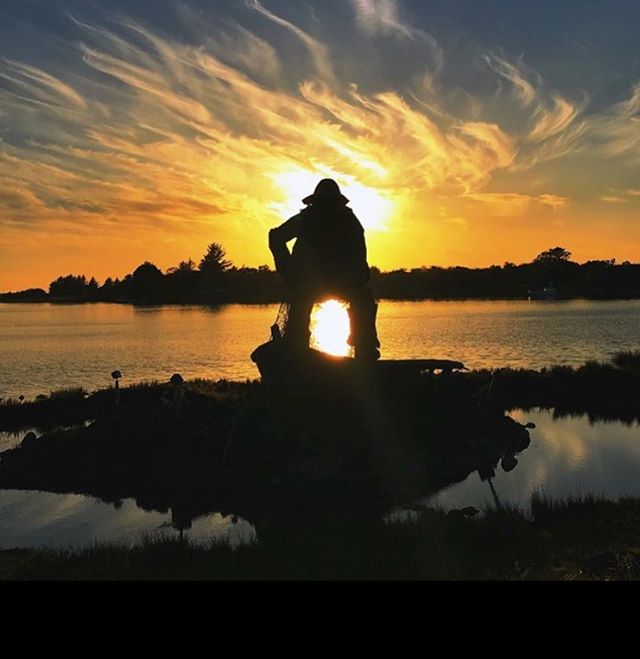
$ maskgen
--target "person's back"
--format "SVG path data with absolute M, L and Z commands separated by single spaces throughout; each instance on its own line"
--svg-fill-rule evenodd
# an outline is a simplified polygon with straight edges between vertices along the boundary
M 320 203 L 309 207 L 299 214 L 300 222 L 297 239 L 292 252 L 293 264 L 296 274 L 302 281 L 315 282 L 321 286 L 336 286 L 367 283 L 369 274 L 363 228 L 352 210 L 343 205 L 333 203 Z

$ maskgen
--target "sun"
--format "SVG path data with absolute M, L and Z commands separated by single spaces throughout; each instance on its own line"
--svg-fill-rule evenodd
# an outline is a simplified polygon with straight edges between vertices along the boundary
M 311 318 L 311 339 L 310 343 L 311 347 L 334 356 L 351 356 L 351 346 L 347 343 L 350 332 L 350 322 L 346 304 L 337 300 L 332 299 L 319 304 L 314 307 Z
M 294 170 L 282 171 L 273 175 L 272 178 L 281 192 L 283 201 L 274 203 L 270 206 L 285 220 L 298 213 L 304 206 L 302 200 L 313 192 L 319 181 L 323 178 L 332 178 L 338 182 L 342 192 L 350 201 L 349 205 L 353 210 L 365 229 L 372 231 L 385 231 L 394 210 L 394 202 L 386 198 L 375 189 L 365 185 L 352 176 L 339 174 L 330 169 L 326 169 L 319 173 L 306 170 Z

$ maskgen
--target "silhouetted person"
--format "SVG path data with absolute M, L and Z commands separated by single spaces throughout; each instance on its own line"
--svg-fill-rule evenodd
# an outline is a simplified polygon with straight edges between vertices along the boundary
M 350 202 L 340 191 L 338 184 L 330 179 L 324 179 L 317 185 L 314 194 L 302 200 L 307 207 L 279 227 L 269 232 L 269 245 L 273 254 L 277 271 L 283 276 L 290 291 L 290 310 L 284 338 L 295 348 L 308 348 L 310 335 L 309 328 L 311 311 L 316 302 L 335 296 L 348 302 L 351 327 L 349 342 L 355 349 L 355 357 L 361 359 L 378 359 L 380 355 L 375 323 L 377 306 L 368 285 L 370 273 L 367 258 L 364 229 L 351 209 L 346 206 Z M 290 253 L 286 243 L 295 239 L 296 243 Z

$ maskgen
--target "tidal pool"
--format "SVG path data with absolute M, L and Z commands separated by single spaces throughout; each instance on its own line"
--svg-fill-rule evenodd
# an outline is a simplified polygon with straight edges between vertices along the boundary
M 447 509 L 475 506 L 479 508 L 496 505 L 496 498 L 499 503 L 519 506 L 524 512 L 528 511 L 532 493 L 538 492 L 550 498 L 558 499 L 591 494 L 611 499 L 627 496 L 640 496 L 640 425 L 636 423 L 628 424 L 618 421 L 592 421 L 586 416 L 556 418 L 550 410 L 514 411 L 509 414 L 520 423 L 534 422 L 537 427 L 530 431 L 531 445 L 517 457 L 519 465 L 508 474 L 498 466 L 494 479 L 482 482 L 477 472 L 472 473 L 465 481 L 447 488 L 428 500 L 429 505 L 437 504 Z

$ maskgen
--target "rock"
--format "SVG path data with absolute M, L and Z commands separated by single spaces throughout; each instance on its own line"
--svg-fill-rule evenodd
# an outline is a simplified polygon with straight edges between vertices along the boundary
M 25 436 L 22 441 L 20 445 L 21 448 L 29 448 L 33 446 L 37 443 L 38 438 L 34 432 L 30 431 Z
M 504 471 L 508 473 L 514 470 L 518 464 L 518 461 L 513 454 L 509 454 L 502 458 L 501 462 L 501 466 Z
M 467 517 L 474 517 L 480 513 L 480 511 L 476 508 L 472 506 L 471 506 L 461 509 L 461 512 Z

